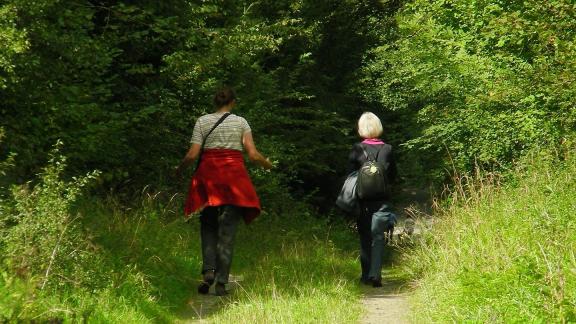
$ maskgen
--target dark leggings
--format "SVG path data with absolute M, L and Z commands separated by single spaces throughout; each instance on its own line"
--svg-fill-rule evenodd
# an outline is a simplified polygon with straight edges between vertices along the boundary
M 360 260 L 362 272 L 361 280 L 366 281 L 371 279 L 380 280 L 383 261 L 384 248 L 386 244 L 385 232 L 387 229 L 387 219 L 373 214 L 383 206 L 383 202 L 375 202 L 369 201 L 367 202 L 360 202 L 361 209 L 361 213 L 357 220 L 357 227 L 360 238 Z
M 228 281 L 232 260 L 235 236 L 237 231 L 238 224 L 242 216 L 242 208 L 230 205 L 218 207 L 208 207 L 203 210 L 200 217 L 203 264 L 202 273 L 209 271 L 214 270 L 216 274 L 216 282 L 226 284 Z

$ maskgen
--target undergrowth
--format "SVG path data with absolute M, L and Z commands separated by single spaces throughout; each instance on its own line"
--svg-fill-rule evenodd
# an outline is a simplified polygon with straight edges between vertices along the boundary
M 196 293 L 201 263 L 199 224 L 197 218 L 185 223 L 180 214 L 182 199 L 164 200 L 159 195 L 145 194 L 130 207 L 112 197 L 103 199 L 82 195 L 82 190 L 96 174 L 64 181 L 61 176 L 66 161 L 55 150 L 50 164 L 34 183 L 5 190 L 0 227 L 0 322 L 35 321 L 155 323 L 186 322 L 200 318 L 215 322 L 244 323 L 296 322 L 309 323 L 342 323 L 356 321 L 360 312 L 358 301 L 360 293 L 356 283 L 357 266 L 355 262 L 356 237 L 344 224 L 330 225 L 325 218 L 315 218 L 306 205 L 284 200 L 283 214 L 265 213 L 250 226 L 242 226 L 238 234 L 232 274 L 243 279 L 228 298 L 204 297 L 212 300 L 210 309 L 202 309 L 202 300 Z
M 406 269 L 417 281 L 416 293 L 413 299 L 415 303 L 415 322 L 576 322 L 576 180 L 576 159 L 572 156 L 555 159 L 538 157 L 520 165 L 512 181 L 497 184 L 486 177 L 460 182 L 448 204 L 439 209 L 440 218 L 420 244 L 404 258 Z

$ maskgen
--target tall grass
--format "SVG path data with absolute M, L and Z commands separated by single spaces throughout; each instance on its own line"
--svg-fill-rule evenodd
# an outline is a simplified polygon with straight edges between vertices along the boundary
M 238 235 L 232 274 L 243 278 L 229 297 L 202 297 L 197 295 L 196 286 L 199 282 L 201 261 L 198 219 L 186 223 L 168 211 L 179 207 L 177 203 L 167 207 L 154 202 L 146 202 L 137 208 L 126 208 L 113 200 L 103 201 L 85 199 L 76 207 L 93 258 L 84 270 L 80 279 L 68 278 L 72 282 L 52 289 L 40 289 L 41 278 L 16 276 L 7 268 L 0 267 L 0 320 L 54 320 L 100 322 L 152 323 L 184 323 L 200 318 L 210 322 L 229 323 L 278 323 L 287 322 L 310 323 L 343 323 L 354 322 L 361 312 L 358 303 L 360 292 L 356 283 L 358 267 L 355 261 L 356 237 L 344 224 L 330 225 L 322 218 L 315 218 L 304 208 L 296 208 L 284 215 L 265 214 L 251 226 L 241 226 Z
M 232 273 L 242 279 L 229 297 L 201 297 L 195 291 L 200 278 L 201 260 L 199 222 L 197 218 L 185 223 L 181 214 L 182 200 L 145 192 L 128 206 L 112 197 L 108 199 L 84 196 L 82 189 L 99 174 L 93 173 L 81 178 L 63 179 L 66 159 L 59 152 L 61 144 L 56 144 L 49 163 L 34 185 L 12 186 L 12 191 L 0 186 L 0 322 L 13 322 L 184 323 L 199 319 L 224 323 L 278 323 L 287 322 L 310 323 L 346 323 L 356 320 L 359 315 L 356 255 L 356 237 L 344 223 L 331 225 L 325 217 L 314 217 L 306 204 L 294 201 L 278 183 L 269 182 L 266 192 L 276 197 L 262 196 L 275 207 L 273 213 L 265 213 L 250 226 L 241 226 L 237 238 L 236 253 Z M 12 162 L 0 162 L 0 175 Z
M 576 317 L 576 160 L 573 156 L 553 161 L 543 158 L 535 158 L 519 167 L 513 180 L 497 186 L 493 181 L 462 181 L 447 205 L 439 208 L 440 218 L 431 231 L 404 259 L 406 269 L 418 282 L 414 299 L 414 321 L 423 322 L 575 322 Z

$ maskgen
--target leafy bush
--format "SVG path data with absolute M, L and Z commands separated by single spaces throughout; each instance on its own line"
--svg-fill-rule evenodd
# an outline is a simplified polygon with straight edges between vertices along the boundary
M 14 155 L 9 155 L 7 159 L 3 161 L 0 161 L 0 176 L 6 176 L 7 170 L 14 165 Z M 5 136 L 3 128 L 0 128 L 0 143 L 1 143 Z
M 26 38 L 26 32 L 17 28 L 17 13 L 16 6 L 12 5 L 2 5 L 0 8 L 0 73 L 0 89 L 5 89 L 10 78 L 14 77 L 15 61 L 15 57 L 28 49 L 29 44 Z
M 1 221 L 2 217 L 7 214 L 5 198 L 8 193 L 4 185 L 2 180 L 6 175 L 7 170 L 13 165 L 14 161 L 14 156 L 10 155 L 6 160 L 0 162 L 0 221 Z M 4 226 L 1 226 L 1 222 L 0 223 L 0 237 L 5 237 L 5 230 Z M 0 144 L 4 137 L 4 130 L 0 127 Z M 2 250 L 0 244 L 0 251 Z
M 477 166 L 486 169 L 505 168 L 513 161 L 536 147 L 557 147 L 563 138 L 574 131 L 576 119 L 573 107 L 574 87 L 575 66 L 576 53 L 573 3 L 567 0 L 545 1 L 469 1 L 465 0 L 443 1 L 416 0 L 407 4 L 397 17 L 399 24 L 399 36 L 397 40 L 374 49 L 365 69 L 365 98 L 377 103 L 386 111 L 399 111 L 405 115 L 406 126 L 408 135 L 406 147 L 415 150 L 429 170 L 428 175 L 442 179 L 447 170 L 471 171 Z
M 79 285 L 84 283 L 85 272 L 89 267 L 85 266 L 93 256 L 88 252 L 89 246 L 85 237 L 78 224 L 79 215 L 74 214 L 71 209 L 86 185 L 97 176 L 99 172 L 92 172 L 83 177 L 74 178 L 70 181 L 65 181 L 60 178 L 66 166 L 66 159 L 59 154 L 63 143 L 58 142 L 50 155 L 49 163 L 39 176 L 39 183 L 35 185 L 29 184 L 22 186 L 14 186 L 11 199 L 3 204 L 8 207 L 0 217 L 0 227 L 4 234 L 0 239 L 4 262 L 10 271 L 21 277 L 39 284 L 41 289 L 51 286 L 59 286 L 72 284 Z
M 211 98 L 216 88 L 225 82 L 236 88 L 239 100 L 237 113 L 247 118 L 253 128 L 257 143 L 264 153 L 279 161 L 282 181 L 300 196 L 307 196 L 320 187 L 325 203 L 332 204 L 332 191 L 345 167 L 345 157 L 352 141 L 352 131 L 355 120 L 366 107 L 349 91 L 366 50 L 388 39 L 380 37 L 382 29 L 389 36 L 394 33 L 392 16 L 398 4 L 373 0 L 321 1 L 299 0 L 236 2 L 211 1 L 195 2 L 179 0 L 155 1 L 105 1 L 97 5 L 93 1 L 83 0 L 70 4 L 60 1 L 36 1 L 6 0 L 0 8 L 0 39 L 14 40 L 0 44 L 0 61 L 5 55 L 12 70 L 5 91 L 0 92 L 0 125 L 4 125 L 9 137 L 0 150 L 18 153 L 19 161 L 12 172 L 16 179 L 27 179 L 40 170 L 42 164 L 38 157 L 44 155 L 57 138 L 65 141 L 69 174 L 81 174 L 94 169 L 101 170 L 103 183 L 115 190 L 130 194 L 148 185 L 160 190 L 172 186 L 164 180 L 187 148 L 195 120 L 203 114 L 212 111 Z

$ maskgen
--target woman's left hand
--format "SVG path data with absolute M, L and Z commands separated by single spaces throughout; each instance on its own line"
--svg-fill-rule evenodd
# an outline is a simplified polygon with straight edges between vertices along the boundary
M 173 170 L 172 177 L 177 181 L 181 181 L 183 178 L 182 170 L 180 166 L 178 166 Z

